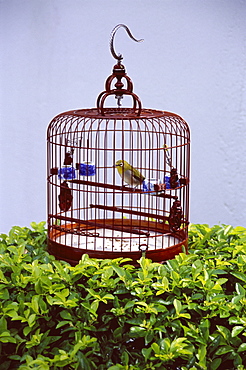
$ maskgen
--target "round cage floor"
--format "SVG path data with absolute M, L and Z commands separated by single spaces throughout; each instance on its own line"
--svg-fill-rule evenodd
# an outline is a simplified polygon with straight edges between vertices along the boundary
M 144 249 L 144 247 L 148 246 L 148 250 L 152 250 L 163 249 L 170 247 L 179 243 L 179 239 L 167 234 L 162 234 L 151 231 L 150 230 L 149 237 L 132 233 L 128 233 L 119 231 L 103 229 L 96 229 L 94 230 L 90 230 L 90 234 L 95 234 L 98 236 L 92 236 L 78 235 L 70 233 L 63 234 L 56 237 L 55 241 L 60 244 L 75 248 L 79 248 L 83 249 L 101 251 L 124 252 L 139 251 L 140 249 Z

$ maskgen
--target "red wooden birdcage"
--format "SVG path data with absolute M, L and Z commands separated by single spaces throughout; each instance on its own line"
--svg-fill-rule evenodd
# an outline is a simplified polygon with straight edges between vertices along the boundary
M 98 96 L 96 108 L 73 110 L 59 114 L 49 124 L 47 134 L 48 156 L 48 250 L 58 258 L 65 260 L 74 265 L 78 263 L 82 255 L 86 253 L 91 257 L 100 258 L 130 257 L 135 263 L 144 253 L 150 259 L 160 262 L 172 258 L 182 251 L 183 246 L 187 249 L 189 213 L 190 134 L 188 124 L 178 115 L 165 111 L 142 108 L 141 100 L 133 91 L 133 85 L 122 64 L 122 56 L 115 53 L 113 45 L 114 36 L 119 27 L 124 27 L 131 38 L 135 40 L 126 25 L 118 25 L 113 30 L 111 40 L 111 51 L 117 62 L 113 69 L 112 75 L 107 78 L 104 91 Z M 116 108 L 106 107 L 107 97 L 114 95 L 119 103 Z M 129 108 L 121 107 L 121 101 L 124 96 L 130 96 L 133 105 Z

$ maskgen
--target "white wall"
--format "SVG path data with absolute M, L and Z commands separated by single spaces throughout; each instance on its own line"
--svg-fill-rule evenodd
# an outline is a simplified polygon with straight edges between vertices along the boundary
M 46 128 L 51 119 L 60 112 L 76 108 L 94 107 L 97 95 L 104 89 L 104 81 L 110 74 L 115 61 L 110 54 L 108 44 L 111 30 L 120 22 L 129 26 L 136 38 L 144 38 L 145 42 L 138 44 L 130 40 L 123 29 L 118 31 L 115 38 L 116 51 L 123 54 L 128 75 L 133 79 L 135 92 L 140 96 L 144 107 L 172 111 L 182 116 L 190 125 L 192 136 L 191 209 L 191 223 L 222 223 L 246 226 L 246 198 L 245 194 L 246 172 L 246 0 L 25 0 L 0 0 L 0 123 L 1 127 L 0 148 L 0 232 L 7 232 L 12 225 L 29 226 L 30 222 L 46 220 Z

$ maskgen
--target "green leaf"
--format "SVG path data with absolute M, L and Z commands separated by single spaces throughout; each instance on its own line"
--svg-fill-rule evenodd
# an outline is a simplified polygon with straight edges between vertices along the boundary
M 239 272 L 230 272 L 230 274 L 245 282 L 246 284 L 246 274 Z
M 8 300 L 9 298 L 9 293 L 8 289 L 4 288 L 6 289 L 1 289 L 0 292 L 0 299 L 3 300 Z
M 32 327 L 35 323 L 36 318 L 36 314 L 31 314 L 28 318 L 27 320 L 30 327 Z
M 207 342 L 209 338 L 209 331 L 210 323 L 208 319 L 203 320 L 199 326 L 200 331 L 201 330 L 203 337 L 205 340 Z
M 125 321 L 129 324 L 134 325 L 138 325 L 142 324 L 142 319 L 139 317 L 135 317 L 137 318 L 128 319 Z
M 229 353 L 234 351 L 233 347 L 226 345 L 221 347 L 214 353 L 218 356 L 220 356 L 224 354 Z
M 0 342 L 5 343 L 16 343 L 16 339 L 13 337 L 11 335 L 9 331 L 5 331 L 1 333 L 0 336 Z
M 64 310 L 60 312 L 60 316 L 65 320 L 72 320 L 72 316 L 70 312 L 66 310 Z
M 171 276 L 174 282 L 178 284 L 180 281 L 180 274 L 179 273 L 175 271 L 171 271 Z
M 218 358 L 217 358 L 213 360 L 211 364 L 211 370 L 217 370 L 220 365 L 222 361 L 222 359 Z
M 7 321 L 3 315 L 0 319 L 0 333 L 1 333 L 7 330 Z
M 230 330 L 227 328 L 223 326 L 217 325 L 216 325 L 218 330 L 222 335 L 224 338 L 224 339 L 228 340 L 230 338 L 231 334 Z
M 34 295 L 32 298 L 31 306 L 32 306 L 33 311 L 37 314 L 39 314 L 39 297 L 38 295 Z
M 148 330 L 147 334 L 145 336 L 145 344 L 146 346 L 154 339 L 155 335 L 154 331 L 152 330 Z
M 151 347 L 155 353 L 156 354 L 160 354 L 160 348 L 158 344 L 154 342 L 154 343 L 151 344 Z
M 121 339 L 122 337 L 123 332 L 123 328 L 121 327 L 119 327 L 115 329 L 113 333 L 113 338 L 117 340 L 116 341 Z
M 207 345 L 200 345 L 199 349 L 198 347 L 198 351 L 197 355 L 196 355 L 200 363 L 201 362 L 203 365 L 206 355 L 207 351 L 206 346 Z
M 236 282 L 235 287 L 237 294 L 243 297 L 245 296 L 245 290 L 238 282 L 237 284 Z
M 140 265 L 142 269 L 142 270 L 146 271 L 150 269 L 149 268 L 151 264 L 151 260 L 148 259 L 144 257 L 141 257 L 139 261 Z
M 244 327 L 242 326 L 234 326 L 231 333 L 232 337 L 235 337 L 239 334 L 244 330 Z
M 114 265 L 112 266 L 114 270 L 117 274 L 119 277 L 124 278 L 126 277 L 126 271 L 124 270 L 125 269 L 116 265 Z
M 56 325 L 56 329 L 57 329 L 66 325 L 70 325 L 70 321 L 61 321 Z
M 102 297 L 102 299 L 109 300 L 114 300 L 114 295 L 108 293 L 106 294 Z
M 18 355 L 13 355 L 9 356 L 10 359 L 15 361 L 19 361 L 20 363 L 21 357 Z
M 239 346 L 238 351 L 238 352 L 242 352 L 246 351 L 246 343 L 243 343 Z
M 27 326 L 23 329 L 23 333 L 26 337 L 33 329 L 33 328 L 29 326 Z
M 125 306 L 124 309 L 126 310 L 133 307 L 135 304 L 135 302 L 133 301 L 128 301 Z
M 98 300 L 94 300 L 91 305 L 91 310 L 96 313 L 98 309 L 99 305 L 99 301 Z
M 169 287 L 169 282 L 166 276 L 165 275 L 162 279 L 161 284 L 162 288 L 164 291 L 168 291 Z
M 142 351 L 143 357 L 144 355 L 145 362 L 147 362 L 147 361 L 150 357 L 150 355 L 152 351 L 152 347 L 148 347 L 150 348 L 143 348 Z
M 231 302 L 236 305 L 238 304 L 243 297 L 244 296 L 238 295 L 233 297 Z
M 110 266 L 109 268 L 108 266 L 103 270 L 102 274 L 102 278 L 106 280 L 110 279 L 114 272 L 113 268 Z
M 195 280 L 200 274 L 203 269 L 203 266 L 201 261 L 200 260 L 196 260 L 192 265 L 192 271 L 191 269 L 193 280 Z
M 133 334 L 133 335 L 138 337 L 139 336 L 144 336 L 144 332 L 146 331 L 146 328 L 138 326 L 132 326 L 130 329 L 130 333 Z
M 182 309 L 182 305 L 180 301 L 176 299 L 174 299 L 173 304 L 175 308 L 177 316 L 179 314 Z
M 123 365 L 127 366 L 129 362 L 129 356 L 127 352 L 125 350 L 121 356 L 121 359 L 123 363 Z

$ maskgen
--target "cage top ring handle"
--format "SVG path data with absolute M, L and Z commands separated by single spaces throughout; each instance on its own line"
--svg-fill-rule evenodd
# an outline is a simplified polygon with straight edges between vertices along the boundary
M 111 33 L 110 46 L 110 50 L 112 54 L 113 57 L 120 63 L 123 58 L 122 54 L 119 54 L 117 55 L 114 48 L 114 40 L 115 34 L 119 28 L 123 27 L 124 28 L 131 39 L 137 42 L 142 42 L 143 40 L 144 39 L 139 39 L 139 40 L 135 38 L 132 34 L 130 30 L 126 25 L 122 24 L 117 24 L 119 25 L 115 26 Z
M 137 95 L 133 93 L 133 83 L 129 77 L 126 73 L 125 68 L 121 62 L 123 58 L 122 54 L 116 54 L 114 47 L 114 40 L 115 34 L 119 28 L 123 27 L 126 31 L 131 39 L 137 42 L 143 41 L 143 39 L 138 40 L 134 37 L 129 29 L 125 24 L 119 24 L 115 26 L 111 33 L 110 45 L 110 49 L 113 57 L 118 61 L 116 65 L 114 65 L 113 69 L 113 73 L 108 77 L 105 83 L 105 90 L 98 95 L 97 102 L 97 110 L 100 114 L 104 116 L 107 110 L 104 105 L 106 98 L 110 95 L 115 95 L 118 105 L 119 109 L 121 105 L 121 100 L 124 95 L 130 95 L 133 100 L 133 105 L 131 110 L 131 114 L 140 116 L 142 107 L 141 101 Z M 126 82 L 126 86 L 122 81 L 123 78 Z M 116 83 L 113 87 L 112 84 L 116 79 Z

